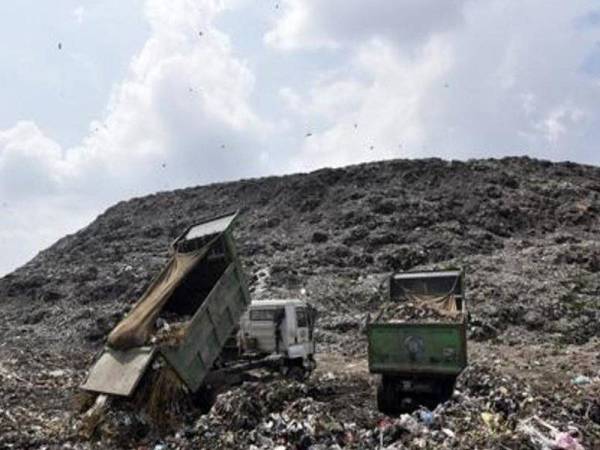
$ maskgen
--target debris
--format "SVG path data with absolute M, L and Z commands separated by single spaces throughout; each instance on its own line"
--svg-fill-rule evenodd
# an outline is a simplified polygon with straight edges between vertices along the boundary
M 572 384 L 577 385 L 586 385 L 591 383 L 592 382 L 591 378 L 588 377 L 584 375 L 579 375 L 577 376 L 571 380 Z
M 104 394 L 98 396 L 90 409 L 84 413 L 80 429 L 80 431 L 86 439 L 90 439 L 98 427 L 106 410 L 108 397 Z
M 577 428 L 571 427 L 568 432 L 561 432 L 555 427 L 549 424 L 536 416 L 534 416 L 520 423 L 518 429 L 525 433 L 529 438 L 531 442 L 543 450 L 585 450 L 579 441 L 581 436 Z M 544 430 L 539 430 L 541 426 Z
M 579 442 L 578 438 L 577 440 L 578 433 L 575 429 L 575 431 L 565 432 L 561 432 L 556 435 L 555 442 L 555 447 L 562 450 L 584 450 L 584 448 Z
M 434 416 L 432 412 L 426 409 L 420 409 L 418 413 L 419 415 L 420 420 L 427 426 L 431 426 L 432 425 L 434 420 Z
M 500 426 L 500 416 L 497 414 L 492 413 L 487 411 L 481 413 L 481 417 L 483 421 L 486 425 L 491 431 L 497 431 Z
M 374 321 L 395 322 L 414 321 L 423 322 L 458 321 L 462 320 L 462 313 L 456 309 L 454 297 L 449 298 L 429 299 L 413 299 L 412 301 L 398 302 L 387 302 L 382 305 L 379 312 L 375 318 Z

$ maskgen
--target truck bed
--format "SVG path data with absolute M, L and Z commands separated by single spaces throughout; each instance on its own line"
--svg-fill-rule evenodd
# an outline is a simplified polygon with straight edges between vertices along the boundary
M 467 359 L 466 329 L 467 319 L 466 305 L 464 298 L 463 272 L 459 270 L 407 272 L 392 275 L 390 279 L 389 298 L 382 305 L 379 313 L 367 329 L 368 337 L 369 368 L 371 372 L 398 377 L 425 376 L 456 376 L 466 367 Z
M 250 302 L 249 293 L 230 228 L 237 215 L 233 213 L 215 218 L 190 227 L 172 245 L 175 254 L 126 318 L 111 332 L 112 336 L 119 327 L 135 337 L 138 330 L 147 328 L 154 330 L 156 321 L 168 313 L 169 321 L 180 316 L 185 321 L 172 323 L 170 328 L 176 335 L 167 335 L 165 339 L 158 339 L 157 331 L 139 345 L 119 348 L 108 345 L 92 367 L 82 388 L 91 391 L 126 396 L 131 395 L 154 358 L 160 356 L 164 358 L 192 392 L 196 391 L 210 371 Z M 185 271 L 180 270 L 179 256 L 183 258 L 194 258 Z

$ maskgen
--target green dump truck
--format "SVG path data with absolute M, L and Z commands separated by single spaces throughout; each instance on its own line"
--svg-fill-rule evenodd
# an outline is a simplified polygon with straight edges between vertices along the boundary
M 393 413 L 412 408 L 420 404 L 430 406 L 452 395 L 456 378 L 467 365 L 467 344 L 466 340 L 467 312 L 464 294 L 464 273 L 461 269 L 443 271 L 408 272 L 391 275 L 389 282 L 389 297 L 376 317 L 367 327 L 368 343 L 368 362 L 370 372 L 381 376 L 377 394 L 378 407 L 382 412 Z
M 146 373 L 153 370 L 154 360 L 172 369 L 191 392 L 197 392 L 201 387 L 231 384 L 240 381 L 244 371 L 260 367 L 275 369 L 288 376 L 301 377 L 314 369 L 314 309 L 304 301 L 291 299 L 251 302 L 245 278 L 236 250 L 231 228 L 238 213 L 230 213 L 193 225 L 172 243 L 170 259 L 129 313 L 110 333 L 105 347 L 95 360 L 82 387 L 86 391 L 119 396 L 131 397 Z
M 82 388 L 89 391 L 130 397 L 154 359 L 160 357 L 170 365 L 192 392 L 196 391 L 208 374 L 250 302 L 249 293 L 230 230 L 238 213 L 232 213 L 207 220 L 190 227 L 172 243 L 170 259 L 129 313 L 110 333 L 105 347 L 94 363 Z

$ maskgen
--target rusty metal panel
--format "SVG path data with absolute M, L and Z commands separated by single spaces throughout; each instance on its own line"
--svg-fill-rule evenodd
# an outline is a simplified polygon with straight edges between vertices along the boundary
M 199 388 L 235 327 L 249 300 L 246 296 L 245 282 L 240 276 L 238 266 L 234 261 L 226 270 L 194 316 L 187 330 L 184 340 L 181 345 L 175 348 L 162 348 L 161 352 L 177 372 L 182 379 L 191 390 L 195 391 Z
M 155 349 L 151 347 L 140 347 L 124 351 L 119 351 L 107 348 L 92 367 L 85 382 L 81 387 L 86 390 L 121 396 L 130 396 L 135 389 L 155 353 Z

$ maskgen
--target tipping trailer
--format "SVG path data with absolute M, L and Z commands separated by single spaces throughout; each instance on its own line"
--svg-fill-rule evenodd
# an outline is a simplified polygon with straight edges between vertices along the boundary
M 197 391 L 210 371 L 250 302 L 249 292 L 231 233 L 231 227 L 237 216 L 236 212 L 208 220 L 190 227 L 171 244 L 172 257 L 130 312 L 109 335 L 107 345 L 94 363 L 82 388 L 89 391 L 130 397 L 154 359 L 161 356 L 174 370 L 192 393 Z M 154 336 L 157 322 L 162 317 L 167 317 L 166 321 L 175 320 L 179 317 L 186 320 L 176 344 L 172 342 L 157 342 Z
M 424 323 L 418 320 L 402 321 L 375 321 L 367 326 L 369 372 L 381 375 L 377 393 L 378 408 L 384 412 L 396 412 L 411 408 L 417 404 L 434 405 L 438 400 L 451 397 L 457 377 L 467 365 L 467 310 L 464 295 L 464 272 L 460 270 L 447 270 L 443 271 L 409 272 L 393 274 L 389 281 L 389 303 L 409 302 L 421 299 L 451 300 L 455 310 L 452 320 L 442 320 Z

